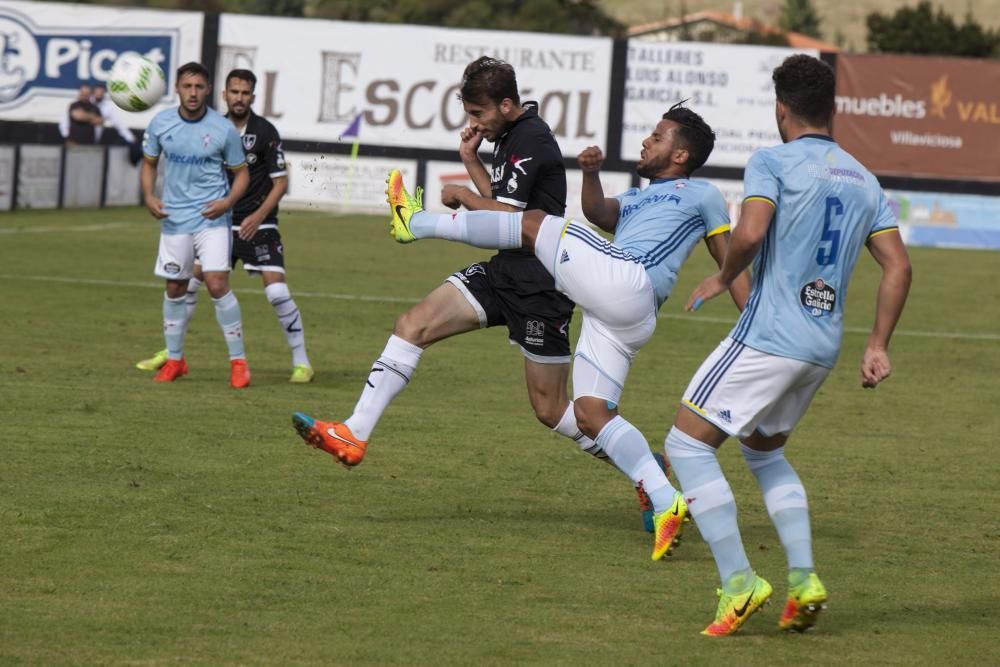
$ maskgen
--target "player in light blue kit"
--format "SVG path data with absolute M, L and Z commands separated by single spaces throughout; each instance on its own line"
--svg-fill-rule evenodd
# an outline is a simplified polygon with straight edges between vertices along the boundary
M 216 316 L 228 346 L 231 365 L 231 387 L 242 388 L 249 386 L 250 375 L 245 356 L 240 306 L 229 285 L 230 257 L 230 210 L 247 189 L 249 178 L 240 136 L 230 121 L 205 104 L 211 89 L 207 68 L 193 61 L 178 68 L 176 85 L 181 106 L 159 112 L 150 122 L 143 139 L 144 160 L 141 172 L 141 181 L 145 204 L 154 217 L 161 220 L 160 244 L 154 274 L 167 280 L 163 306 L 163 325 L 169 359 L 153 379 L 159 382 L 171 382 L 189 371 L 183 356 L 183 346 L 187 323 L 185 299 L 196 256 L 201 263 L 206 286 L 215 304 Z M 162 200 L 154 195 L 158 159 L 165 158 Z M 233 169 L 235 177 L 231 189 L 223 168 Z
M 633 358 L 654 333 L 658 309 L 670 294 L 680 267 L 702 238 L 720 266 L 728 245 L 729 215 L 722 194 L 709 182 L 690 180 L 690 175 L 706 161 L 714 145 L 714 133 L 698 114 L 677 104 L 666 113 L 643 145 L 637 172 L 652 181 L 646 189 L 633 188 L 613 198 L 605 198 L 598 172 L 605 158 L 598 147 L 586 148 L 577 158 L 584 175 L 582 202 L 585 217 L 603 230 L 614 233 L 613 244 L 591 230 L 588 226 L 535 210 L 519 213 L 475 211 L 439 215 L 422 212 L 419 193 L 414 198 L 405 191 L 399 171 L 390 173 L 388 193 L 395 239 L 405 243 L 421 238 L 442 238 L 485 248 L 531 248 L 555 279 L 555 286 L 583 309 L 582 330 L 574 352 L 573 383 L 575 416 L 580 430 L 598 443 L 615 465 L 637 484 L 641 483 L 654 506 L 654 561 L 669 553 L 678 539 L 688 512 L 683 496 L 672 487 L 650 451 L 645 437 L 618 413 L 617 408 Z M 730 292 L 741 310 L 749 295 L 749 278 L 745 275 L 733 281 Z
M 784 145 L 756 151 L 745 168 L 745 201 L 721 271 L 699 284 L 687 304 L 689 311 L 724 291 L 753 262 L 753 290 L 737 325 L 692 378 L 665 444 L 691 512 L 716 561 L 723 586 L 715 620 L 702 634 L 718 636 L 733 634 L 771 596 L 772 586 L 751 569 L 739 535 L 735 499 L 716 458 L 716 450 L 730 436 L 739 437 L 746 462 L 760 485 L 767 508 L 788 556 L 790 593 L 778 627 L 799 632 L 813 625 L 828 596 L 814 569 L 807 501 L 801 481 L 784 456 L 784 444 L 837 359 L 841 345 L 843 309 L 849 281 L 862 246 L 866 246 L 882 269 L 875 322 L 861 364 L 862 386 L 873 387 L 890 375 L 887 347 L 909 291 L 911 268 L 896 224 L 877 179 L 829 137 L 834 106 L 835 78 L 832 69 L 817 58 L 795 54 L 774 70 L 777 122 Z

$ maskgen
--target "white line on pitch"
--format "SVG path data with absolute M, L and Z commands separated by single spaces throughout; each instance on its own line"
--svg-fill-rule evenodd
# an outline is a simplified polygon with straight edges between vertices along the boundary
M 112 229 L 138 224 L 130 222 L 112 222 L 108 223 L 98 223 L 87 225 L 57 226 L 31 226 L 8 228 L 0 228 L 0 235 L 7 235 L 37 233 L 85 232 Z
M 17 280 L 37 282 L 49 282 L 82 285 L 163 289 L 163 283 L 101 279 L 72 278 L 66 277 L 7 274 L 0 274 L 0 280 Z M 411 304 L 419 302 L 420 298 L 410 297 L 374 296 L 293 290 L 293 294 L 298 297 L 363 302 Z M 1000 341 L 1000 334 L 984 333 L 938 332 L 903 330 L 896 330 L 894 335 L 903 336 L 948 339 L 971 340 Z M 733 325 L 736 318 L 724 318 L 689 314 L 659 313 L 659 318 L 694 322 Z M 869 334 L 871 330 L 859 327 L 845 327 L 844 332 L 855 334 Z M 233 288 L 236 293 L 263 294 L 264 290 L 257 288 Z

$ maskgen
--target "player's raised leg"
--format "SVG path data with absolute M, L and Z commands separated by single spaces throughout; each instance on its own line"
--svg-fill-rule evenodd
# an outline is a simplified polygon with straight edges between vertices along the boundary
M 435 238 L 465 243 L 477 247 L 489 249 L 509 249 L 523 247 L 522 232 L 522 213 L 484 210 L 474 211 L 459 211 L 443 214 L 428 213 L 422 209 L 422 192 L 418 187 L 416 197 L 406 192 L 400 170 L 392 170 L 387 181 L 387 199 L 391 212 L 391 234 L 399 243 L 409 243 L 418 239 Z M 544 215 L 539 212 L 536 226 Z

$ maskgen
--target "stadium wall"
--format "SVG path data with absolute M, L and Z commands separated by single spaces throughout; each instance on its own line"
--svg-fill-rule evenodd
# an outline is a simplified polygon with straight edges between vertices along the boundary
M 640 184 L 634 170 L 641 141 L 669 104 L 687 98 L 719 133 L 716 151 L 698 175 L 720 184 L 735 216 L 742 196 L 742 167 L 754 149 L 777 143 L 770 72 L 792 49 L 700 43 L 661 43 L 605 38 L 220 14 L 207 14 L 0 0 L 0 35 L 7 53 L 0 75 L 0 177 L 0 211 L 20 207 L 137 204 L 138 190 L 127 185 L 134 175 L 117 146 L 84 153 L 62 149 L 56 125 L 83 81 L 104 81 L 117 53 L 129 49 L 151 54 L 162 64 L 169 80 L 180 63 L 199 59 L 221 78 L 233 66 L 252 68 L 260 78 L 255 109 L 276 123 L 285 140 L 291 172 L 288 205 L 346 211 L 382 211 L 383 172 L 396 165 L 427 189 L 430 206 L 444 182 L 463 182 L 464 170 L 456 158 L 457 132 L 465 121 L 456 93 L 464 64 L 482 54 L 504 58 L 516 66 L 523 98 L 537 100 L 567 156 L 571 203 L 578 201 L 579 175 L 573 156 L 587 144 L 605 148 L 609 190 Z M 923 141 L 900 141 L 868 157 L 898 211 L 909 243 L 1000 248 L 1000 162 L 985 150 L 996 151 L 1000 86 L 970 86 L 970 66 L 979 81 L 1000 82 L 1000 62 L 879 56 L 874 65 L 856 55 L 819 54 L 838 69 L 838 104 L 860 113 L 840 113 L 834 129 L 837 139 L 860 155 L 879 137 L 969 136 L 943 158 Z M 174 103 L 169 94 L 152 111 L 130 117 L 139 132 L 153 113 Z M 896 77 L 875 77 L 879 91 L 861 71 L 897 72 Z M 906 118 L 918 104 L 924 98 L 922 118 Z M 892 87 L 913 83 L 905 96 Z

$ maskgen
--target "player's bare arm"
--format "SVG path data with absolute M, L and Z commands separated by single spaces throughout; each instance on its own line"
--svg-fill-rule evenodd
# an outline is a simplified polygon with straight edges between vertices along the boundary
M 775 210 L 773 204 L 766 200 L 755 199 L 743 202 L 739 223 L 730 237 L 726 256 L 720 271 L 705 279 L 692 293 L 687 302 L 685 309 L 690 312 L 696 310 L 703 303 L 728 290 L 739 275 L 745 272 L 757 254 L 773 218 Z
M 477 154 L 485 134 L 468 126 L 463 129 L 460 135 L 459 155 L 479 194 L 488 198 L 492 197 L 490 176 Z
M 159 219 L 165 218 L 168 214 L 164 208 L 161 200 L 153 194 L 157 173 L 157 159 L 146 156 L 143 162 L 140 174 L 140 179 L 144 203 L 147 208 L 153 217 Z
M 861 365 L 862 387 L 873 388 L 891 375 L 891 366 L 888 354 L 888 345 L 905 303 L 911 282 L 912 270 L 908 254 L 897 229 L 873 236 L 868 242 L 868 249 L 883 270 L 877 294 L 875 322 L 867 343 Z
M 705 239 L 707 250 L 722 270 L 729 247 L 730 237 L 729 231 L 724 233 L 716 234 Z M 749 297 L 751 283 L 748 271 L 744 270 L 737 277 L 729 287 L 730 294 L 737 308 L 742 312 Z
M 599 172 L 604 160 L 604 154 L 598 146 L 591 146 L 584 149 L 577 157 L 578 164 L 583 172 L 583 181 L 581 201 L 582 209 L 588 221 L 596 225 L 604 231 L 613 232 L 617 226 L 620 209 L 618 200 L 613 198 L 606 198 L 600 181 Z
M 244 195 L 249 184 L 249 171 L 245 163 L 241 166 L 233 169 L 234 179 L 230 192 L 227 197 L 209 202 L 202 210 L 202 215 L 206 218 L 212 220 L 216 219 L 232 208 L 239 199 Z
M 272 188 L 262 204 L 242 221 L 238 233 L 239 238 L 248 242 L 257 232 L 261 224 L 274 209 L 287 191 L 288 181 L 287 176 L 272 177 Z

